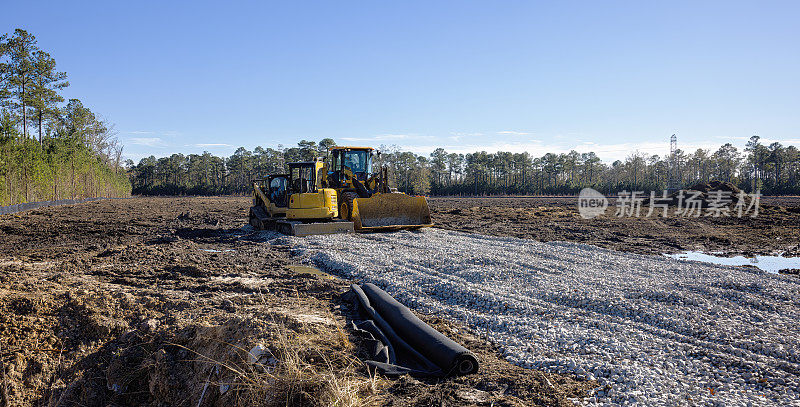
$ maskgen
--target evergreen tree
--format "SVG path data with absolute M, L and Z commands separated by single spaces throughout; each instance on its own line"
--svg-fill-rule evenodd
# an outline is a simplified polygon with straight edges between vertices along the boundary
M 5 118 L 11 102 L 11 84 L 10 80 L 11 72 L 11 64 L 6 59 L 9 52 L 9 44 L 7 41 L 7 34 L 2 34 L 0 37 L 0 112 L 3 112 Z
M 8 80 L 11 92 L 16 101 L 12 106 L 18 111 L 22 119 L 23 132 L 22 133 L 23 137 L 28 137 L 28 131 L 27 130 L 29 109 L 32 103 L 32 99 L 31 94 L 33 81 L 35 77 L 35 55 L 38 50 L 36 38 L 23 29 L 16 29 L 13 36 L 9 37 L 4 47 L 6 53 L 10 59 L 9 67 Z
M 33 55 L 33 79 L 30 88 L 30 103 L 34 110 L 38 124 L 38 129 L 39 143 L 42 144 L 43 128 L 44 120 L 57 115 L 58 111 L 57 104 L 63 102 L 64 98 L 57 92 L 70 84 L 66 80 L 67 76 L 65 72 L 57 72 L 55 68 L 56 64 L 55 60 L 47 53 L 38 49 Z

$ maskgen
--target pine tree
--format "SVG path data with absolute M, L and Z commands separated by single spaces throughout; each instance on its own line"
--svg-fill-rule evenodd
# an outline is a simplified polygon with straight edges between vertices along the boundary
M 5 47 L 10 59 L 9 76 L 8 80 L 12 90 L 12 94 L 16 100 L 14 107 L 19 110 L 22 118 L 23 132 L 23 137 L 27 137 L 28 110 L 31 105 L 31 89 L 35 74 L 35 70 L 34 55 L 38 50 L 36 38 L 23 29 L 16 29 L 13 36 L 8 39 Z
M 3 33 L 0 37 L 0 109 L 4 110 L 9 107 L 11 95 L 10 85 L 11 64 L 5 60 L 8 54 L 9 46 L 7 42 L 7 35 Z
M 326 156 L 329 148 L 336 146 L 336 144 L 334 140 L 330 138 L 323 138 L 318 144 L 318 146 L 319 156 L 324 157 Z
M 46 52 L 39 50 L 34 53 L 33 60 L 34 75 L 30 90 L 31 100 L 31 104 L 35 111 L 38 123 L 39 143 L 42 144 L 43 126 L 44 120 L 50 116 L 57 114 L 58 110 L 57 104 L 64 101 L 64 98 L 58 94 L 58 91 L 70 85 L 66 80 L 67 76 L 65 72 L 57 72 L 55 68 L 56 64 L 55 60 Z

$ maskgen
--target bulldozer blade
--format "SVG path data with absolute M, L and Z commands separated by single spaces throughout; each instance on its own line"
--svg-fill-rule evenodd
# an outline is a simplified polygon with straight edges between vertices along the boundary
M 369 198 L 358 198 L 354 199 L 351 218 L 355 225 L 355 230 L 367 231 L 413 229 L 432 226 L 427 200 L 423 197 L 410 196 L 402 193 L 384 193 L 374 195 Z

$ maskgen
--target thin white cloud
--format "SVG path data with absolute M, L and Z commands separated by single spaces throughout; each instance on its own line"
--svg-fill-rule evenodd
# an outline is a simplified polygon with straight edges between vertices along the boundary
M 380 134 L 373 137 L 373 138 L 377 140 L 400 140 L 415 137 L 415 135 L 407 134 Z
M 209 148 L 228 147 L 232 147 L 234 146 L 230 144 L 220 143 L 201 143 L 197 144 L 192 145 L 200 148 Z
M 158 135 L 166 137 L 170 137 L 177 136 L 182 134 L 181 132 L 172 130 L 166 131 L 160 131 L 138 130 L 133 131 L 128 131 L 122 132 L 122 134 L 137 135 Z
M 158 137 L 136 137 L 129 139 L 130 144 L 143 146 L 150 147 L 166 147 L 166 143 L 162 139 Z
M 505 131 L 498 131 L 497 134 L 502 135 L 511 135 L 520 136 L 533 134 L 528 132 L 512 131 L 507 131 L 509 130 Z
M 763 138 L 763 136 L 760 140 L 761 143 L 767 145 L 777 142 L 785 146 L 792 145 L 796 145 L 794 146 L 800 145 L 800 139 L 779 139 Z
M 541 157 L 548 153 L 561 154 L 574 150 L 580 153 L 594 152 L 602 160 L 607 163 L 618 160 L 622 160 L 636 152 L 648 155 L 657 155 L 664 156 L 669 154 L 669 142 L 649 142 L 627 143 L 603 144 L 587 141 L 568 143 L 546 143 L 539 139 L 516 142 L 500 141 L 482 144 L 473 143 L 469 144 L 427 145 L 420 146 L 400 145 L 401 150 L 413 152 L 422 155 L 428 155 L 437 148 L 442 147 L 449 153 L 467 154 L 482 151 L 492 153 L 500 151 L 516 153 L 528 152 L 532 157 Z M 721 145 L 712 143 L 679 143 L 679 148 L 688 153 L 700 148 L 716 151 Z
M 475 132 L 470 133 L 462 132 L 451 132 L 447 139 L 454 143 L 461 143 L 465 139 L 483 137 L 484 135 L 483 133 Z M 431 139 L 435 140 L 438 139 L 434 137 Z
M 726 136 L 718 135 L 713 137 L 716 139 L 719 139 L 731 141 L 732 140 L 744 141 L 748 141 L 749 140 L 751 136 Z
M 413 134 L 379 134 L 374 136 L 362 137 L 340 137 L 339 140 L 350 141 L 392 141 L 414 139 L 426 138 L 429 136 L 421 136 Z
M 133 160 L 134 164 L 138 164 L 141 159 L 148 157 L 154 154 L 146 153 L 136 153 L 124 152 L 123 157 L 123 161 L 128 159 Z
M 479 137 L 484 135 L 483 133 L 479 132 L 451 132 L 450 134 L 454 136 L 461 137 Z

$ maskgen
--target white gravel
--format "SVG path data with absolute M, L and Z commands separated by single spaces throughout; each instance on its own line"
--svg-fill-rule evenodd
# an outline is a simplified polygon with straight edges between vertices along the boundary
M 543 243 L 523 239 L 494 237 L 433 229 L 418 232 L 273 238 L 273 243 L 290 245 L 295 253 L 327 271 L 356 281 L 376 283 L 402 302 L 422 312 L 449 317 L 476 329 L 502 347 L 508 360 L 519 365 L 562 373 L 568 372 L 600 381 L 594 397 L 583 399 L 585 404 L 704 405 L 800 405 L 800 279 L 757 271 L 618 252 L 587 245 L 561 242 Z

